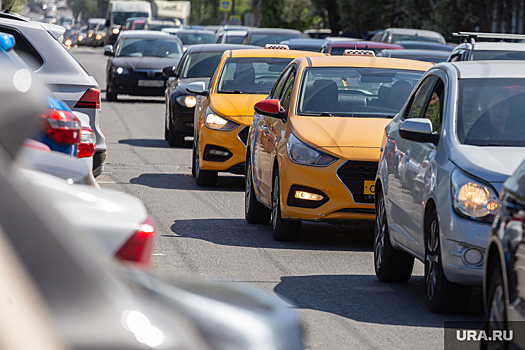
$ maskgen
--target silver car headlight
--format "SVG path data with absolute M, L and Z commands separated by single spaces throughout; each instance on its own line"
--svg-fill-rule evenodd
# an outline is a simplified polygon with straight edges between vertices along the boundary
M 495 192 L 488 184 L 484 184 L 480 181 L 473 178 L 456 168 L 453 172 L 451 178 L 451 185 L 453 201 L 453 206 L 456 212 L 462 216 L 473 220 L 485 222 L 492 222 L 493 217 L 497 212 L 499 208 L 498 196 Z
M 296 136 L 291 133 L 287 143 L 287 152 L 290 160 L 295 163 L 303 165 L 318 166 L 327 166 L 331 164 L 338 159 L 323 152 L 319 151 L 308 145 L 299 140 Z
M 185 107 L 188 108 L 194 108 L 197 102 L 197 98 L 195 96 L 191 95 L 187 95 L 185 96 L 179 96 L 176 100 L 180 105 Z
M 208 108 L 206 112 L 205 123 L 206 126 L 211 129 L 225 131 L 229 131 L 235 129 L 239 124 L 224 118 L 216 114 L 210 109 Z
M 114 72 L 117 74 L 123 75 L 128 74 L 130 73 L 129 69 L 122 67 L 113 67 Z

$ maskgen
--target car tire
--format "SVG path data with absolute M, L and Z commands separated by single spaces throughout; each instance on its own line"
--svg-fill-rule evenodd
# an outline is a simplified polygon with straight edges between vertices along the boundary
M 494 272 L 490 279 L 488 287 L 487 309 L 485 327 L 486 334 L 493 334 L 493 330 L 504 331 L 508 331 L 508 318 L 506 305 L 505 288 L 503 281 L 503 276 L 501 268 L 499 266 Z M 481 350 L 490 349 L 507 349 L 508 344 L 502 341 L 493 343 L 487 341 L 483 341 L 480 348 Z
M 272 211 L 265 206 L 257 200 L 256 195 L 254 191 L 252 179 L 251 163 L 250 158 L 247 158 L 246 163 L 245 186 L 245 219 L 248 223 L 253 224 L 268 224 L 271 218 Z
M 192 150 L 192 169 L 191 167 L 192 172 L 192 176 L 195 177 L 196 175 L 196 166 L 197 156 L 196 143 L 194 140 Z
M 114 102 L 118 100 L 117 95 L 119 94 L 115 93 L 106 92 L 106 100 L 110 102 Z
M 165 140 L 169 140 L 169 133 L 168 120 L 165 116 L 165 125 L 164 136 Z
M 468 307 L 472 287 L 449 282 L 444 274 L 441 256 L 439 224 L 437 213 L 434 209 L 429 218 L 428 223 L 425 228 L 425 258 L 424 262 L 425 268 L 425 286 L 426 302 L 429 309 L 432 313 L 455 313 L 464 312 Z
M 214 187 L 216 184 L 218 176 L 218 171 L 200 170 L 200 159 L 198 151 L 198 144 L 197 142 L 195 153 L 194 168 L 195 166 L 195 179 L 197 186 L 202 187 Z
M 280 179 L 278 169 L 274 176 L 274 182 L 272 192 L 272 227 L 273 237 L 275 241 L 293 241 L 299 239 L 301 226 L 301 221 L 295 221 L 283 219 L 281 215 L 280 192 Z
M 171 121 L 172 120 L 168 121 L 169 125 L 168 134 L 168 143 L 170 147 L 182 147 L 184 144 L 185 140 L 184 136 L 179 136 L 175 134 L 175 130 Z
M 403 251 L 395 249 L 391 244 L 389 234 L 384 196 L 380 191 L 376 203 L 376 219 L 374 233 L 374 260 L 375 272 L 378 279 L 383 282 L 407 282 L 410 278 L 412 273 L 414 262 L 414 257 Z

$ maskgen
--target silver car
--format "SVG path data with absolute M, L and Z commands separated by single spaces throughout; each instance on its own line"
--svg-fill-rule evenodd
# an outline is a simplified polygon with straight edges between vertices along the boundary
M 0 13 L 0 32 L 11 34 L 15 37 L 16 43 L 14 50 L 34 71 L 37 77 L 53 92 L 54 96 L 63 101 L 74 111 L 88 114 L 90 121 L 90 125 L 96 136 L 96 152 L 93 159 L 93 172 L 95 176 L 99 175 L 105 162 L 107 148 L 105 142 L 105 138 L 99 126 L 99 120 L 101 108 L 100 95 L 100 90 L 97 82 L 77 61 L 62 44 L 59 40 L 65 32 L 65 28 L 58 26 L 29 21 L 15 14 L 5 13 Z
M 425 285 L 427 305 L 433 313 L 460 311 L 468 306 L 471 287 L 482 284 L 485 249 L 493 218 L 499 208 L 498 195 L 504 182 L 525 157 L 525 126 L 523 112 L 525 108 L 525 65 L 516 61 L 479 61 L 475 62 L 441 63 L 431 68 L 421 79 L 402 110 L 386 127 L 376 179 L 376 228 L 374 238 L 375 271 L 379 280 L 403 282 L 410 278 L 415 257 L 425 263 Z

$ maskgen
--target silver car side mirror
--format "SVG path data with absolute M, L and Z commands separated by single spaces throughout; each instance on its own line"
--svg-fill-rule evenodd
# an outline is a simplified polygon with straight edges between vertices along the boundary
M 434 143 L 436 146 L 439 140 L 439 135 L 432 132 L 432 124 L 430 120 L 425 118 L 415 118 L 406 120 L 402 123 L 399 129 L 399 133 L 402 138 L 412 141 L 424 143 Z

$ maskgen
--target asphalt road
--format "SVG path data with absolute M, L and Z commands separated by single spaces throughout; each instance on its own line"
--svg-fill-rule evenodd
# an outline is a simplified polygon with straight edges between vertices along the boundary
M 157 223 L 154 263 L 154 269 L 159 272 L 183 274 L 197 274 L 248 283 L 270 291 L 294 305 L 302 316 L 307 334 L 306 344 L 308 349 L 443 349 L 443 325 L 446 320 L 479 320 L 483 318 L 479 290 L 471 303 L 468 313 L 461 315 L 435 315 L 428 312 L 424 295 L 423 264 L 416 262 L 413 276 L 408 283 L 398 284 L 381 283 L 374 277 L 372 225 L 338 226 L 318 223 L 304 224 L 300 242 L 286 243 L 272 241 L 270 225 L 250 225 L 244 221 L 244 179 L 240 176 L 220 175 L 216 189 L 204 189 L 197 187 L 191 175 L 191 142 L 187 141 L 184 148 L 170 148 L 163 137 L 165 107 L 163 98 L 146 98 L 124 97 L 118 102 L 110 103 L 105 100 L 105 70 L 106 60 L 101 49 L 79 48 L 70 50 L 87 70 L 97 79 L 103 92 L 101 126 L 107 141 L 108 153 L 105 171 L 98 179 L 101 186 L 126 192 L 141 198 Z

